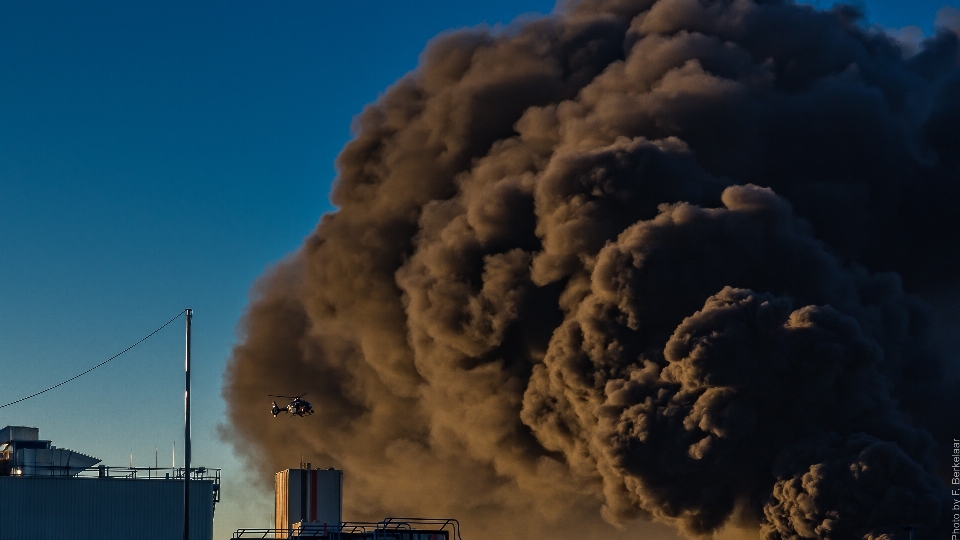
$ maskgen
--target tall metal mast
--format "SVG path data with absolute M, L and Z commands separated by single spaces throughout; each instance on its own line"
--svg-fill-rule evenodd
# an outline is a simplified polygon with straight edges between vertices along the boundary
M 186 309 L 185 363 L 185 419 L 184 466 L 184 503 L 183 540 L 189 540 L 190 480 L 191 442 L 191 432 L 190 421 L 191 417 L 190 408 L 190 374 L 191 352 L 191 331 L 192 309 Z

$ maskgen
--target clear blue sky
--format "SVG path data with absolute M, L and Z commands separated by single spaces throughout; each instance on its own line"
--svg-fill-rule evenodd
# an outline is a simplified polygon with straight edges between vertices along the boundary
M 250 488 L 230 448 L 216 434 L 225 409 L 220 396 L 221 377 L 251 285 L 265 269 L 297 247 L 323 213 L 332 210 L 327 197 L 336 154 L 350 136 L 351 118 L 393 81 L 416 65 L 418 55 L 429 38 L 446 29 L 510 21 L 520 13 L 550 12 L 553 0 L 369 1 L 284 0 L 43 2 L 0 2 L 0 405 L 59 382 L 115 354 L 188 306 L 194 309 L 194 464 L 224 468 L 224 499 L 217 512 L 216 538 L 223 539 L 239 526 L 269 526 L 273 495 Z M 182 451 L 182 388 L 183 328 L 182 319 L 122 358 L 55 391 L 0 411 L 0 425 L 32 425 L 59 445 L 94 455 L 113 465 L 152 465 L 157 446 L 161 465 L 169 466 L 172 442 Z M 915 24 L 929 33 L 941 1 L 860 1 L 871 21 L 891 29 Z

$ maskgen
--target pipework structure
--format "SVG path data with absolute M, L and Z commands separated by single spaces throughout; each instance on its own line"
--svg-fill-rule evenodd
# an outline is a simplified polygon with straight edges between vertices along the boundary
M 451 518 L 387 518 L 378 522 L 343 522 L 342 517 L 342 471 L 334 469 L 314 469 L 309 462 L 296 469 L 287 469 L 276 473 L 275 490 L 275 522 L 273 528 L 262 529 L 246 528 L 237 530 L 231 540 L 260 538 L 304 540 L 461 540 L 459 521 Z

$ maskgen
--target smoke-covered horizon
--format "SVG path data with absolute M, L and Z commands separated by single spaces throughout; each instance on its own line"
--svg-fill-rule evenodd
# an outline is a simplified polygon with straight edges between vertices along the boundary
M 903 524 L 917 524 L 917 540 L 945 537 L 952 523 L 947 479 L 952 438 L 960 436 L 957 345 L 960 278 L 960 18 L 946 9 L 936 36 L 912 45 L 862 25 L 853 7 L 823 11 L 781 0 L 585 0 L 566 3 L 550 16 L 497 29 L 469 29 L 443 34 L 430 43 L 417 67 L 358 115 L 355 136 L 338 158 L 338 176 L 330 199 L 339 210 L 324 216 L 301 248 L 258 281 L 224 380 L 230 423 L 224 434 L 263 477 L 304 460 L 345 469 L 345 517 L 374 520 L 390 515 L 442 515 L 460 518 L 467 537 L 512 539 L 673 537 L 667 526 L 692 537 L 716 534 L 778 540 L 807 538 L 893 540 Z M 317 414 L 302 420 L 272 419 L 264 406 L 265 395 L 308 392 Z

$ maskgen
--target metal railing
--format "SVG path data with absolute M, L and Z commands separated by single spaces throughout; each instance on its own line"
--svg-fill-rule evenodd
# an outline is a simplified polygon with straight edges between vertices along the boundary
M 283 529 L 269 528 L 241 528 L 236 531 L 231 539 L 252 538 L 299 538 L 304 537 L 313 538 L 319 535 L 337 539 L 344 537 L 349 538 L 366 535 L 372 536 L 379 523 L 375 522 L 344 522 L 338 525 L 326 525 L 318 523 L 309 523 L 305 524 L 299 523 L 295 526 Z
M 461 540 L 459 520 L 451 518 L 401 518 L 391 517 L 378 522 L 344 522 L 338 525 L 301 522 L 287 529 L 265 528 L 244 528 L 236 530 L 230 540 L 254 538 L 276 538 L 292 540 L 307 539 L 338 540 Z
M 66 466 L 29 464 L 19 468 L 15 467 L 11 468 L 7 475 L 14 476 L 24 476 L 42 478 L 61 478 L 65 477 L 80 478 L 142 479 L 155 480 L 183 480 L 186 468 L 136 467 L 115 467 L 102 465 L 77 471 Z M 190 472 L 190 480 L 213 481 L 213 504 L 220 502 L 220 488 L 221 468 L 191 467 Z M 30 474 L 25 474 L 24 468 L 28 470 Z
M 459 521 L 453 518 L 444 518 L 394 517 L 389 517 L 380 522 L 380 530 L 387 530 L 394 525 L 402 526 L 408 529 L 412 529 L 411 525 L 428 525 L 437 526 L 436 529 L 431 528 L 427 529 L 418 527 L 416 530 L 431 531 L 435 530 L 444 531 L 449 527 L 452 533 L 451 537 L 457 540 L 462 540 L 460 533 L 460 526 Z
M 293 526 L 285 529 L 267 528 L 242 528 L 235 531 L 233 538 L 284 538 L 296 533 L 296 529 L 304 525 L 311 529 L 324 527 L 324 524 L 316 523 L 305 523 L 301 522 Z M 326 526 L 330 534 L 341 533 L 347 534 L 356 533 L 366 533 L 371 532 L 380 524 L 377 522 L 343 522 L 337 525 L 327 524 Z
M 100 466 L 87 468 L 74 476 L 88 478 L 99 478 L 165 480 L 183 480 L 186 468 L 142 467 Z M 213 482 L 213 503 L 220 503 L 220 489 L 221 469 L 217 468 L 197 467 L 190 467 L 190 481 L 204 480 Z
M 75 476 L 81 477 L 118 478 L 157 479 L 183 479 L 186 469 L 182 468 L 147 467 L 134 467 L 104 466 L 89 467 Z M 190 467 L 190 480 L 212 480 L 215 484 L 219 485 L 221 473 L 221 469 L 201 467 Z

